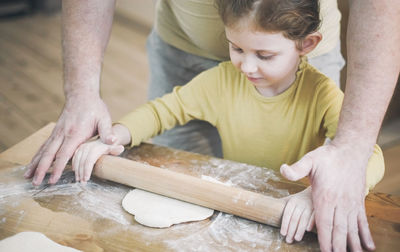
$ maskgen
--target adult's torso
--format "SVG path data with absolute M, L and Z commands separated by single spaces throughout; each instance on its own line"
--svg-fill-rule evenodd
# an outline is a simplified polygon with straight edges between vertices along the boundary
M 173 46 L 186 52 L 207 58 L 218 60 L 229 60 L 228 44 L 225 38 L 224 27 L 217 10 L 214 0 L 159 0 L 157 4 L 156 22 L 155 26 L 158 34 L 164 41 Z M 321 55 L 328 52 L 334 48 L 339 40 L 340 36 L 340 21 L 341 15 L 338 9 L 336 0 L 320 0 L 320 14 L 322 21 L 320 31 L 323 35 L 323 39 L 316 49 L 308 56 L 311 57 Z

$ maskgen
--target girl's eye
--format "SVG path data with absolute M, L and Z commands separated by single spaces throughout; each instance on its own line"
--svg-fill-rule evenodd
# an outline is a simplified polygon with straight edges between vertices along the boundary
M 237 47 L 231 46 L 233 50 L 240 53 L 243 52 L 242 49 Z
M 262 60 L 270 60 L 275 56 L 273 55 L 264 56 L 262 55 L 258 55 L 258 58 Z

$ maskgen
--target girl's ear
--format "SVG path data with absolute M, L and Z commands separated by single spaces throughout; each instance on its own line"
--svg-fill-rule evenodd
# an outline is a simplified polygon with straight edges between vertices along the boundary
M 304 39 L 301 41 L 300 48 L 300 55 L 303 56 L 311 52 L 319 43 L 322 39 L 322 34 L 318 32 L 313 32 L 315 33 L 310 34 Z

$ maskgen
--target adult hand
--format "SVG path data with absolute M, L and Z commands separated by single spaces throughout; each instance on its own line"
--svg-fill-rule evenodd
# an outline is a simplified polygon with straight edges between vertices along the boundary
M 315 213 L 315 219 L 318 232 L 318 238 L 320 245 L 321 251 L 346 251 L 347 246 L 353 251 L 362 251 L 361 243 L 366 249 L 371 250 L 376 249 L 368 226 L 364 203 L 365 195 L 365 172 L 370 153 L 361 151 L 344 145 L 336 145 L 333 141 L 329 144 L 322 146 L 307 154 L 300 160 L 291 166 L 285 165 L 281 165 L 281 173 L 288 179 L 294 181 L 304 177 L 308 175 L 312 185 L 312 197 Z
M 101 98 L 97 95 L 93 96 L 82 95 L 73 96 L 67 99 L 66 103 L 63 110 L 51 135 L 41 147 L 27 167 L 27 171 L 24 175 L 25 179 L 33 177 L 32 185 L 40 185 L 47 171 L 52 167 L 53 169 L 52 174 L 49 180 L 49 184 L 55 184 L 60 177 L 68 161 L 72 156 L 79 145 L 93 136 L 98 132 L 103 142 L 111 144 L 115 141 L 115 137 L 112 135 L 111 120 L 107 107 Z

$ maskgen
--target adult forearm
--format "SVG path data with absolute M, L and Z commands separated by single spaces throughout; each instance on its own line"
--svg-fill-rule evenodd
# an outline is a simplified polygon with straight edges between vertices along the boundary
M 99 95 L 99 87 L 102 61 L 104 54 L 110 35 L 115 4 L 115 0 L 66 0 L 62 2 L 62 37 L 63 57 L 64 79 L 64 90 L 67 101 L 71 97 L 78 95 L 90 96 L 91 95 Z
M 357 143 L 361 149 L 372 151 L 375 142 L 385 113 L 393 93 L 400 69 L 400 30 L 398 26 L 400 23 L 400 3 L 396 0 L 382 0 L 378 1 L 370 0 L 352 0 L 349 5 L 350 9 L 347 36 L 347 49 L 348 53 L 347 76 L 345 95 L 336 136 L 334 141 L 337 143 Z

